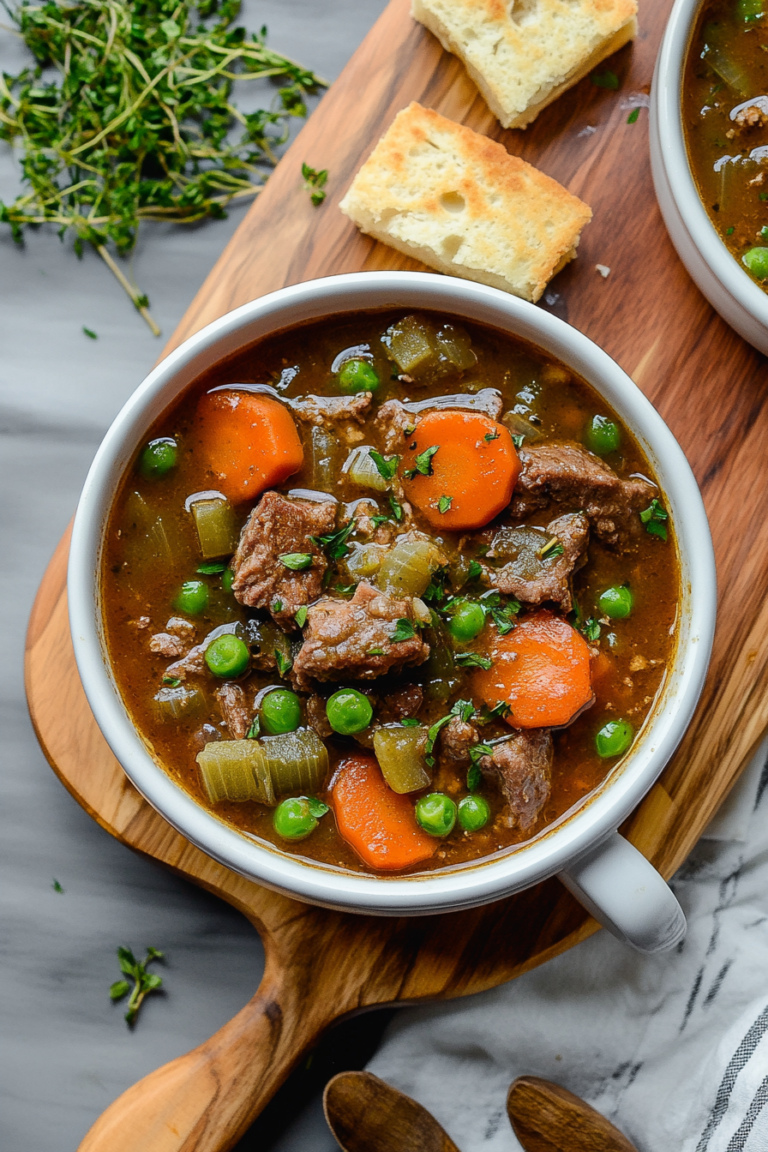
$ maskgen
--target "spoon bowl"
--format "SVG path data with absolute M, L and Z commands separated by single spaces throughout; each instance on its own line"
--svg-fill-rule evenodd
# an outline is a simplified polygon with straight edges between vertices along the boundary
M 324 1094 L 324 1111 L 329 1127 L 345 1152 L 459 1152 L 458 1148 L 428 1110 L 411 1098 L 369 1072 L 345 1072 L 337 1075 L 327 1085 Z

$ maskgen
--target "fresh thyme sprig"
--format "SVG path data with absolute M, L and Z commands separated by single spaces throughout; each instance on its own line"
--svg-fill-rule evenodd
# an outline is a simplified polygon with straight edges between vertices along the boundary
M 120 980 L 111 985 L 109 994 L 113 1001 L 120 1000 L 130 992 L 125 1019 L 129 1026 L 134 1024 L 143 1001 L 148 993 L 159 990 L 163 982 L 161 977 L 147 971 L 147 965 L 154 960 L 162 960 L 165 954 L 152 947 L 148 947 L 145 959 L 139 963 L 129 948 L 120 946 L 117 951 L 121 972 L 133 980 L 133 988 L 128 980 Z
M 39 6 L 25 0 L 13 10 L 0 0 L 36 62 L 15 75 L 0 74 L 0 139 L 20 145 L 22 180 L 27 189 L 9 206 L 0 202 L 0 221 L 8 224 L 16 241 L 22 244 L 24 226 L 58 225 L 60 238 L 72 230 L 78 256 L 89 242 L 107 264 L 156 336 L 160 331 L 149 314 L 147 297 L 126 278 L 109 249 L 122 256 L 133 250 L 142 219 L 191 224 L 205 217 L 222 218 L 227 202 L 258 193 L 288 136 L 289 118 L 306 116 L 305 95 L 325 83 L 309 70 L 266 47 L 266 27 L 253 36 L 234 24 L 241 0 L 74 0 L 50 0 Z M 282 82 L 273 109 L 244 114 L 231 101 L 234 82 L 278 77 Z M 239 127 L 243 131 L 236 140 L 231 131 Z

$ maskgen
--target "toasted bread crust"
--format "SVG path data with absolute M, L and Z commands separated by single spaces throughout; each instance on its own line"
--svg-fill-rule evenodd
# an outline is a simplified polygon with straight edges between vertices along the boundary
M 591 209 L 552 179 L 518 157 L 510 155 L 503 146 L 414 102 L 399 114 L 357 174 L 340 207 L 363 231 L 440 271 L 492 285 L 535 302 L 555 272 L 574 256 L 582 227 L 592 218 Z
M 493 112 L 505 128 L 527 126 L 540 111 L 604 59 L 633 38 L 637 32 L 637 0 L 535 0 L 514 0 L 511 5 L 503 0 L 412 0 L 412 16 L 432 31 L 447 51 L 459 56 Z

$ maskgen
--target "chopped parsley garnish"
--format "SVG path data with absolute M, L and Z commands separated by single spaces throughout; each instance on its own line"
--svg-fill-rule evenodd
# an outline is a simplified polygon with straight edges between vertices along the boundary
M 444 514 L 448 512 L 453 502 L 453 497 L 442 495 L 438 502 L 438 509 L 439 513 Z
M 404 476 L 408 479 L 412 479 L 418 474 L 426 476 L 430 476 L 433 474 L 432 459 L 439 449 L 439 445 L 433 445 L 421 453 L 416 456 L 414 468 L 404 471 Z
M 389 458 L 386 458 L 376 450 L 371 449 L 368 454 L 382 477 L 388 481 L 392 480 L 396 474 L 400 460 L 399 456 L 395 455 Z
M 368 650 L 367 655 L 374 656 L 382 656 L 385 654 L 383 649 L 379 648 Z
M 593 73 L 590 78 L 592 83 L 596 86 L 605 89 L 618 90 L 620 86 L 618 77 L 613 71 L 607 70 L 601 73 Z
M 98 335 L 93 330 L 83 325 L 82 332 L 89 338 L 93 340 L 98 340 Z
M 312 565 L 313 558 L 311 554 L 307 553 L 290 553 L 280 555 L 279 559 L 284 566 L 289 569 L 295 571 L 299 571 L 307 569 Z
M 512 437 L 513 443 L 516 449 L 520 449 L 524 442 L 525 438 L 525 434 L 513 434 Z
M 500 438 L 500 434 L 497 430 L 492 433 L 486 433 L 483 439 L 487 442 L 491 442 L 496 439 Z
M 640 519 L 645 525 L 647 532 L 659 537 L 665 542 L 668 537 L 667 526 L 666 522 L 670 516 L 658 499 L 654 498 L 649 507 L 640 513 Z
M 310 197 L 313 205 L 317 207 L 322 204 L 326 197 L 325 185 L 328 177 L 328 170 L 315 170 L 305 163 L 302 163 L 302 177 L 304 181 L 303 188 L 310 193 Z
M 299 608 L 295 614 L 294 619 L 298 627 L 302 629 L 306 622 L 308 611 L 308 607 L 304 605 Z
M 557 537 L 553 536 L 538 552 L 539 559 L 551 559 L 564 554 L 564 547 Z
M 482 575 L 483 569 L 479 562 L 475 560 L 471 560 L 469 566 L 467 576 L 467 581 L 473 581 L 478 579 Z
M 429 603 L 440 603 L 446 596 L 445 585 L 449 578 L 448 568 L 446 564 L 438 567 L 432 574 L 430 582 L 422 597 L 423 600 Z
M 425 748 L 425 760 L 428 766 L 433 767 L 435 760 L 432 754 L 437 737 L 442 728 L 450 722 L 457 715 L 465 724 L 473 717 L 475 711 L 473 702 L 459 699 L 455 702 L 448 713 L 429 728 Z
M 274 652 L 278 672 L 281 677 L 285 677 L 292 667 L 293 662 L 290 657 L 280 650 L 275 647 Z
M 215 575 L 223 573 L 226 567 L 225 562 L 205 562 L 196 569 L 197 574 L 210 575 Z
M 312 816 L 318 819 L 325 815 L 329 810 L 329 806 L 314 796 L 309 796 L 307 799 L 309 811 Z
M 375 528 L 382 524 L 391 522 L 391 517 L 387 515 L 378 514 L 371 517 L 371 521 Z
M 735 229 L 732 225 L 726 230 L 725 235 L 732 235 Z M 761 236 L 762 234 L 764 239 L 768 234 L 765 229 L 761 229 Z
M 455 654 L 455 662 L 462 667 L 478 667 L 488 671 L 492 667 L 493 663 L 492 659 L 476 653 L 466 652 L 460 652 Z
M 276 599 L 272 602 L 271 609 L 274 613 L 278 613 L 282 612 L 283 607 L 283 603 L 281 599 Z
M 467 788 L 470 793 L 477 791 L 482 781 L 482 773 L 479 762 L 482 757 L 487 756 L 491 756 L 493 751 L 492 747 L 486 743 L 478 743 L 471 748 L 469 753 L 471 764 L 467 776 Z
M 394 497 L 390 495 L 389 500 L 395 520 L 399 522 L 403 520 L 403 511 L 402 507 Z
M 64 894 L 64 888 L 56 878 L 52 878 L 52 887 L 54 891 L 60 894 Z
M 310 540 L 319 548 L 324 549 L 329 559 L 333 561 L 341 559 L 348 554 L 347 540 L 355 525 L 355 519 L 350 519 L 345 527 L 336 532 L 316 537 L 310 535 Z
M 511 714 L 512 708 L 505 702 L 499 702 L 494 707 L 489 709 L 486 704 L 484 705 L 477 719 L 481 725 L 485 725 L 497 719 L 504 719 Z
M 404 718 L 400 720 L 401 726 L 410 727 L 415 727 L 420 726 L 420 721 L 416 718 Z
M 389 638 L 391 644 L 397 643 L 412 639 L 416 635 L 414 626 L 411 621 L 406 618 L 401 618 L 396 621 L 396 626 L 394 631 Z
M 480 598 L 480 604 L 486 614 L 491 616 L 500 634 L 505 635 L 516 626 L 516 617 L 521 609 L 521 605 L 517 600 L 510 598 L 505 604 L 502 600 L 500 593 L 494 589 L 483 594 Z
M 181 682 L 180 679 L 175 677 L 166 675 L 162 679 L 163 684 L 171 687 L 175 687 L 179 686 Z
M 246 734 L 246 739 L 256 739 L 260 734 L 260 720 L 258 716 L 255 716 Z
M 112 984 L 109 991 L 110 999 L 114 1001 L 120 1000 L 130 992 L 125 1019 L 129 1026 L 134 1024 L 141 1006 L 147 994 L 159 989 L 163 982 L 161 977 L 147 971 L 148 964 L 154 960 L 163 960 L 163 953 L 152 947 L 147 947 L 147 956 L 139 963 L 130 949 L 126 947 L 118 947 L 117 952 L 121 972 L 133 980 L 133 990 L 129 980 L 121 980 Z
M 593 617 L 589 617 L 580 625 L 578 629 L 588 641 L 592 642 L 599 641 L 601 634 L 601 626 L 598 620 Z
M 357 583 L 344 586 L 339 584 L 335 586 L 334 590 L 344 596 L 352 596 L 357 588 Z
M 636 106 L 629 114 L 626 121 L 628 124 L 632 124 L 636 122 L 639 118 L 640 108 Z

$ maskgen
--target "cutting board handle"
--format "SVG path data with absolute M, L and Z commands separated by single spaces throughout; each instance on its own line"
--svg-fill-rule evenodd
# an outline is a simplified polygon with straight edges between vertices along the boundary
M 305 979 L 301 987 L 282 972 L 276 978 L 267 972 L 257 992 L 246 1006 L 204 1044 L 147 1075 L 113 1102 L 90 1129 L 77 1152 L 225 1152 L 235 1145 L 292 1069 L 334 1016 L 300 964 L 296 966 Z
M 683 939 L 686 931 L 685 916 L 676 898 L 662 877 L 644 856 L 628 840 L 615 832 L 558 876 L 565 886 L 595 918 L 617 938 L 644 953 L 654 953 L 671 949 Z

